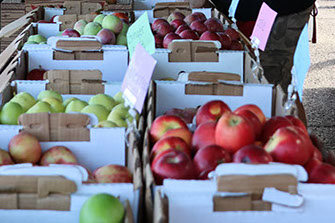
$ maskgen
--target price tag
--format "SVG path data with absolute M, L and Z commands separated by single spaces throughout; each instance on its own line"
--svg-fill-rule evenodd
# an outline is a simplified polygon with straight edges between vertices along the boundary
M 131 25 L 128 30 L 127 35 L 127 42 L 129 53 L 130 58 L 132 58 L 134 50 L 139 42 L 145 49 L 149 54 L 151 54 L 155 53 L 155 40 L 151 30 L 148 15 L 146 11 L 145 13 L 136 20 L 136 22 Z
M 239 0 L 232 0 L 231 4 L 228 11 L 229 13 L 229 17 L 234 18 L 235 18 L 236 11 L 239 3 Z
M 307 23 L 302 31 L 298 41 L 294 56 L 294 66 L 292 69 L 292 75 L 294 75 L 295 82 L 295 86 L 300 98 L 301 101 L 302 99 L 303 89 L 303 85 L 307 74 L 311 64 L 310 57 L 309 46 L 308 25 Z
M 252 35 L 251 34 L 251 39 L 257 38 L 259 40 L 259 44 L 258 48 L 264 51 L 271 31 L 274 22 L 277 15 L 277 13 L 273 10 L 265 3 L 262 4 L 262 5 L 255 24 Z
M 121 90 L 124 96 L 136 110 L 140 113 L 142 110 L 145 99 L 150 82 L 153 72 L 157 62 L 142 46 L 141 44 L 138 44 L 135 49 L 134 53 L 129 65 L 125 76 L 123 82 Z

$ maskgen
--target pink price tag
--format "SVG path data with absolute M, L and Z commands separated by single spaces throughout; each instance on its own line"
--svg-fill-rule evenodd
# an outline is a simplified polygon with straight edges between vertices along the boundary
M 157 62 L 142 46 L 140 43 L 136 47 L 129 65 L 124 78 L 121 90 L 125 96 L 138 112 L 141 112 L 142 110 L 145 99 L 152 75 Z
M 257 38 L 259 40 L 259 44 L 258 48 L 264 51 L 271 31 L 274 22 L 277 15 L 277 12 L 276 12 L 269 7 L 266 3 L 263 3 L 262 5 L 255 24 L 252 35 L 251 34 L 251 39 Z

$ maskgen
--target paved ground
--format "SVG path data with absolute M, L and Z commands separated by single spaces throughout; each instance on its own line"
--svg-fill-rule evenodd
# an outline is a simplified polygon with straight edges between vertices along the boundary
M 311 60 L 312 64 L 304 85 L 304 90 L 303 103 L 305 107 L 308 121 L 308 127 L 324 140 L 324 142 L 327 149 L 335 149 L 335 26 L 335 0 L 318 0 L 319 6 L 319 14 L 317 17 L 317 33 L 318 35 L 317 44 L 310 44 Z

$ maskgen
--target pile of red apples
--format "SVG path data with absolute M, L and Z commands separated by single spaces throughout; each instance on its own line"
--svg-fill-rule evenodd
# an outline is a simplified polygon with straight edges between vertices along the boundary
M 207 19 L 203 13 L 199 12 L 195 12 L 185 17 L 181 12 L 174 12 L 170 14 L 167 20 L 161 18 L 157 19 L 153 22 L 151 27 L 155 37 L 156 48 L 168 48 L 169 43 L 176 39 L 206 40 L 215 41 L 219 41 L 221 44 L 221 49 L 226 50 L 243 50 L 243 46 L 240 40 L 240 35 L 236 30 L 232 28 L 228 28 L 224 29 L 224 27 L 221 21 L 215 18 L 211 18 Z
M 51 164 L 55 164 L 80 165 L 77 160 L 77 159 L 71 151 L 70 149 L 64 146 L 55 146 L 50 148 L 43 153 L 42 152 L 41 145 L 36 137 L 26 132 L 22 131 L 11 139 L 8 146 L 8 152 L 0 148 L 0 166 L 5 165 L 11 165 L 17 163 L 32 163 L 33 165 L 48 166 Z M 89 175 L 89 183 L 132 183 L 132 174 L 126 167 L 118 165 L 107 165 L 99 168 L 94 171 L 93 174 L 84 167 L 87 171 Z
M 151 168 L 157 184 L 162 184 L 164 179 L 208 179 L 208 173 L 214 170 L 219 164 L 231 162 L 253 164 L 267 164 L 271 162 L 276 162 L 301 165 L 305 168 L 309 176 L 308 183 L 316 183 L 335 184 L 335 167 L 323 162 L 322 154 L 312 141 L 302 121 L 294 116 L 278 116 L 267 119 L 262 111 L 258 106 L 250 104 L 244 105 L 233 111 L 221 100 L 207 102 L 198 109 L 195 116 L 196 130 L 192 133 L 183 119 L 177 115 L 166 114 L 158 117 L 154 120 L 150 129 L 150 138 L 153 146 L 150 154 Z

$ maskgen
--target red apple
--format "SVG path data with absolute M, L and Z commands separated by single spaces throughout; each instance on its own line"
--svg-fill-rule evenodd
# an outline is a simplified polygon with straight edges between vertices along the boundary
M 243 117 L 239 115 L 232 113 L 224 113 L 217 123 L 215 135 L 216 144 L 221 146 L 225 149 L 232 153 L 234 153 L 238 150 L 244 146 L 251 144 L 255 141 L 255 132 L 252 126 L 249 121 L 248 121 Z
M 42 152 L 40 144 L 37 138 L 34 136 L 26 132 L 23 131 L 13 137 L 10 141 L 8 147 L 9 152 L 11 157 L 15 163 L 30 163 L 35 164 L 39 161 Z
M 235 110 L 235 112 L 239 110 L 249 110 L 251 111 L 258 117 L 262 124 L 265 124 L 266 120 L 266 118 L 264 114 L 260 108 L 256 105 L 252 104 L 248 104 L 241 106 Z
M 172 12 L 169 16 L 167 20 L 167 21 L 171 23 L 173 21 L 177 19 L 182 20 L 184 20 L 185 16 L 183 13 L 176 11 L 177 12 Z
M 174 136 L 182 138 L 187 144 L 190 148 L 191 147 L 192 139 L 192 133 L 189 129 L 185 128 L 180 128 L 176 129 L 172 129 L 167 131 L 161 138 L 162 139 L 166 138 L 167 137 Z
M 197 15 L 191 14 L 187 16 L 184 18 L 184 22 L 185 21 L 187 25 L 189 25 L 193 22 L 197 20 L 201 20 Z
M 312 146 L 313 148 L 312 157 L 317 159 L 321 161 L 323 160 L 323 157 L 321 152 L 318 148 L 313 145 Z
M 244 49 L 243 45 L 241 41 L 232 40 L 229 50 L 233 50 L 240 51 L 244 50 Z
M 174 115 L 179 117 L 187 124 L 192 123 L 193 121 L 194 116 L 196 115 L 197 109 L 195 108 L 187 108 L 183 109 L 173 108 L 165 112 L 164 115 Z
M 160 35 L 156 34 L 154 35 L 155 41 L 155 47 L 158 48 L 163 48 L 163 39 Z
M 216 41 L 220 41 L 220 37 L 217 33 L 208 31 L 206 31 L 200 36 L 200 40 L 207 40 Z
M 240 38 L 240 35 L 239 34 L 235 29 L 231 28 L 227 28 L 224 32 L 228 35 L 230 36 L 232 41 L 237 40 L 241 39 Z
M 252 125 L 256 135 L 255 136 L 257 140 L 261 135 L 262 131 L 262 125 L 260 121 L 256 115 L 252 112 L 249 110 L 236 110 L 238 111 L 234 111 L 234 113 L 240 115 L 246 119 L 250 121 L 251 125 Z
M 209 173 L 214 170 L 219 164 L 231 162 L 231 157 L 228 151 L 227 151 L 223 148 L 217 145 L 209 145 L 199 150 L 196 154 L 193 160 L 195 169 L 197 173 L 199 179 L 208 179 L 208 173 Z
M 168 115 L 164 115 L 156 118 L 153 122 L 150 129 L 150 135 L 153 142 L 157 142 L 166 132 L 172 129 L 184 128 L 188 129 L 188 128 L 185 122 L 180 118 L 176 116 Z
M 40 68 L 38 69 L 34 69 L 30 71 L 27 75 L 26 79 L 29 80 L 43 80 L 44 78 L 43 79 L 44 73 L 47 71 L 45 70 Z
M 183 25 L 179 26 L 175 32 L 175 33 L 179 35 L 182 31 L 187 30 L 189 30 L 191 28 L 187 25 Z
M 194 31 L 198 33 L 200 35 L 202 35 L 206 30 L 207 32 L 207 27 L 199 20 L 197 20 L 195 21 L 190 24 L 190 28 Z
M 311 183 L 333 184 L 335 184 L 335 167 L 331 165 L 326 163 L 322 163 L 322 164 L 315 166 L 316 167 L 312 169 L 309 175 L 309 179 L 308 182 Z
M 292 123 L 295 127 L 296 126 L 302 130 L 307 134 L 305 135 L 309 135 L 307 129 L 305 125 L 299 118 L 289 115 L 284 117 L 288 119 L 292 122 Z
M 175 19 L 174 21 L 173 19 L 170 23 L 171 26 L 176 30 L 179 26 L 183 25 L 187 25 L 186 24 L 183 19 Z
M 170 149 L 163 152 L 156 156 L 151 165 L 151 169 L 155 178 L 156 184 L 161 185 L 164 179 L 195 179 L 195 172 L 193 163 L 191 159 L 188 155 L 183 152 L 179 151 L 175 149 Z
M 261 136 L 261 141 L 265 144 L 276 131 L 277 129 L 288 126 L 293 126 L 292 122 L 288 119 L 284 117 L 280 116 L 277 116 L 270 118 L 264 125 Z
M 5 165 L 9 165 L 14 164 L 14 163 L 11 158 L 8 152 L 2 149 L 0 149 L 0 166 Z
M 207 121 L 212 121 L 217 122 L 223 114 L 232 112 L 231 111 L 229 107 L 229 106 L 222 101 L 218 100 L 214 100 L 206 103 L 199 108 L 196 114 L 196 125 L 198 126 L 202 123 L 209 122 Z
M 233 158 L 233 162 L 238 163 L 258 164 L 266 164 L 272 161 L 272 158 L 269 153 L 266 152 L 262 147 L 251 144 L 243 147 L 235 153 Z
M 191 30 L 184 30 L 180 35 L 181 38 L 183 39 L 187 39 L 198 40 L 199 38 L 199 36 L 195 31 Z
M 167 20 L 160 18 L 158 19 L 157 19 L 153 22 L 151 26 L 152 30 L 156 32 L 159 25 L 163 23 L 168 24 L 169 24 Z
M 192 13 L 195 17 L 196 15 L 200 20 L 201 22 L 205 22 L 207 19 L 205 15 L 201 12 L 194 12 Z
M 301 135 L 297 128 L 292 126 L 287 126 L 289 127 L 284 127 L 280 128 L 274 133 L 266 144 L 264 148 L 272 156 L 273 160 L 277 162 L 281 162 L 289 164 L 295 164 L 302 165 L 306 164 L 311 157 L 311 153 L 309 148 L 310 144 L 306 139 L 304 135 Z
M 216 18 L 211 18 L 207 19 L 204 23 L 205 26 L 207 27 L 208 31 L 215 32 L 222 32 L 224 31 L 223 27 L 223 23 L 222 25 L 221 21 Z
M 54 15 L 50 20 L 49 23 L 55 23 L 55 19 L 57 16 L 58 15 Z
M 67 30 L 66 28 L 62 34 L 62 36 L 76 37 L 80 37 L 80 34 L 74 29 L 68 28 Z
M 170 42 L 171 42 L 176 39 L 181 39 L 181 38 L 178 34 L 172 33 L 170 33 L 166 35 L 163 40 L 163 47 L 167 49 Z
M 40 165 L 45 166 L 47 166 L 51 164 L 77 164 L 77 160 L 75 156 L 73 154 L 67 147 L 61 146 L 54 146 L 43 153 L 43 154 L 40 161 Z
M 51 23 L 48 21 L 44 20 L 40 20 L 36 23 Z
M 221 47 L 221 49 L 226 50 L 230 49 L 231 43 L 232 42 L 230 37 L 228 37 L 230 36 L 226 34 L 223 32 L 219 32 L 217 33 L 220 37 Z
M 93 175 L 95 179 L 98 183 L 132 183 L 132 175 L 130 171 L 126 167 L 118 165 L 107 165 L 101 167 L 97 169 L 93 172 Z
M 205 122 L 199 125 L 195 131 L 192 138 L 192 150 L 194 154 L 201 149 L 209 145 L 215 144 L 215 136 L 216 122 L 208 121 L 209 122 Z
M 173 27 L 170 24 L 162 23 L 159 25 L 158 26 L 156 30 L 156 33 L 161 36 L 164 37 L 168 34 L 171 33 L 175 32 L 174 31 Z
M 177 150 L 185 152 L 185 153 L 191 157 L 191 153 L 190 149 L 188 145 L 182 138 L 174 136 L 169 136 L 171 137 L 166 137 L 161 139 L 155 143 L 151 151 L 150 156 L 150 160 L 152 160 L 160 153 L 169 149 L 173 148 Z
M 321 164 L 323 164 L 321 163 L 323 162 L 318 159 L 314 157 L 312 157 L 304 166 L 304 167 L 308 174 L 310 174 L 313 169 L 317 166 Z

